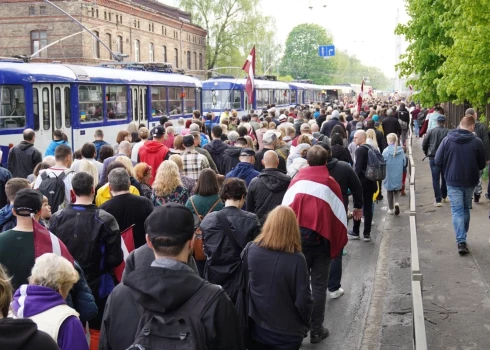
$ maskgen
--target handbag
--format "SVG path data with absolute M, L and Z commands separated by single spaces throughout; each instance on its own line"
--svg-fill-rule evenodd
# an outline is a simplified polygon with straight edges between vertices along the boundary
M 202 261 L 206 260 L 206 256 L 204 252 L 203 245 L 202 231 L 199 225 L 195 230 L 194 243 L 194 257 L 196 261 Z M 219 198 L 208 211 L 205 216 L 200 215 L 193 201 L 192 196 L 190 199 L 191 204 L 198 219 L 199 224 L 201 223 L 204 217 L 208 214 L 213 211 L 216 206 L 220 201 Z

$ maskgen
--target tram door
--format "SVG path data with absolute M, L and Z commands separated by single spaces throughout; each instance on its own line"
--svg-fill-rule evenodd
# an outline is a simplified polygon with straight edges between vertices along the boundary
M 138 122 L 138 124 L 142 123 L 147 125 L 148 116 L 147 103 L 147 88 L 140 86 L 136 86 L 131 88 L 132 98 L 131 96 L 132 104 L 132 121 Z
M 71 122 L 70 85 L 64 84 L 41 84 L 37 85 L 33 85 L 34 105 L 34 116 L 39 119 L 37 124 L 35 121 L 35 130 L 42 136 L 36 139 L 36 143 L 42 149 L 46 149 L 53 138 L 53 134 L 55 130 L 60 129 L 67 137 L 69 144 L 73 145 L 71 127 Z

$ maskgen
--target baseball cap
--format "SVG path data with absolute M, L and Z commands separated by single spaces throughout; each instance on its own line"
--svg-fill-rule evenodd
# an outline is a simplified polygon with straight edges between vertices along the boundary
M 361 122 L 357 122 L 359 123 L 356 123 L 356 129 L 359 130 L 363 129 L 363 126 Z
M 240 156 L 255 156 L 255 152 L 252 149 L 248 148 L 242 148 L 240 154 Z
M 265 132 L 263 136 L 263 143 L 266 144 L 271 144 L 275 141 L 281 136 L 281 134 L 280 132 L 276 132 L 272 130 L 269 130 Z
M 186 147 L 190 147 L 194 145 L 194 136 L 190 134 L 183 136 L 183 145 Z
M 145 222 L 145 230 L 151 240 L 158 237 L 168 237 L 166 241 L 166 245 L 171 246 L 181 245 L 192 238 L 194 231 L 194 216 L 190 210 L 181 204 L 171 202 L 155 208 L 151 214 L 147 218 Z
M 200 134 L 200 128 L 198 124 L 194 123 L 192 123 L 189 128 L 191 133 L 194 134 Z
M 445 122 L 446 120 L 445 116 L 441 115 L 437 117 L 437 122 Z
M 35 214 L 41 210 L 42 206 L 43 195 L 38 191 L 31 189 L 23 189 L 18 191 L 15 197 L 13 207 L 17 215 L 22 216 L 30 216 L 31 214 Z
M 282 122 L 288 121 L 287 120 L 287 116 L 283 114 L 279 117 L 279 121 Z
M 165 134 L 165 130 L 163 126 L 159 125 L 157 126 L 155 126 L 151 131 L 151 135 L 154 137 L 160 137 L 164 135 Z

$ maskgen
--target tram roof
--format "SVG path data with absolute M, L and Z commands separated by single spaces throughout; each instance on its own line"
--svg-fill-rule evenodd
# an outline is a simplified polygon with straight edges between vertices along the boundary
M 229 90 L 233 88 L 244 88 L 246 83 L 246 79 L 237 79 L 225 78 L 223 79 L 210 79 L 203 82 L 203 87 L 205 90 L 218 89 L 224 89 Z M 254 81 L 255 89 L 274 89 L 289 90 L 289 86 L 287 83 L 278 81 L 264 80 L 255 79 Z
M 201 87 L 202 85 L 200 80 L 196 78 L 178 74 L 142 71 L 125 69 L 118 69 L 102 67 L 72 65 L 64 64 L 36 63 L 24 63 L 0 62 L 0 84 L 11 84 L 23 82 L 38 83 L 75 83 L 123 84 L 138 85 L 136 84 L 154 85 L 179 86 Z
M 290 82 L 289 85 L 292 88 L 296 90 L 298 89 L 303 90 L 322 90 L 323 88 L 323 86 L 319 85 L 304 83 L 296 82 Z

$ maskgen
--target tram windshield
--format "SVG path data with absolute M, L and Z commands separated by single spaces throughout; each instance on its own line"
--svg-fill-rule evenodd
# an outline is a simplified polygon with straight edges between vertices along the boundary
M 0 129 L 9 128 L 18 128 L 25 127 L 26 120 L 24 88 L 20 85 L 0 85 L 0 99 L 1 103 L 0 108 Z
M 203 109 L 208 110 L 241 109 L 241 90 L 203 90 Z

